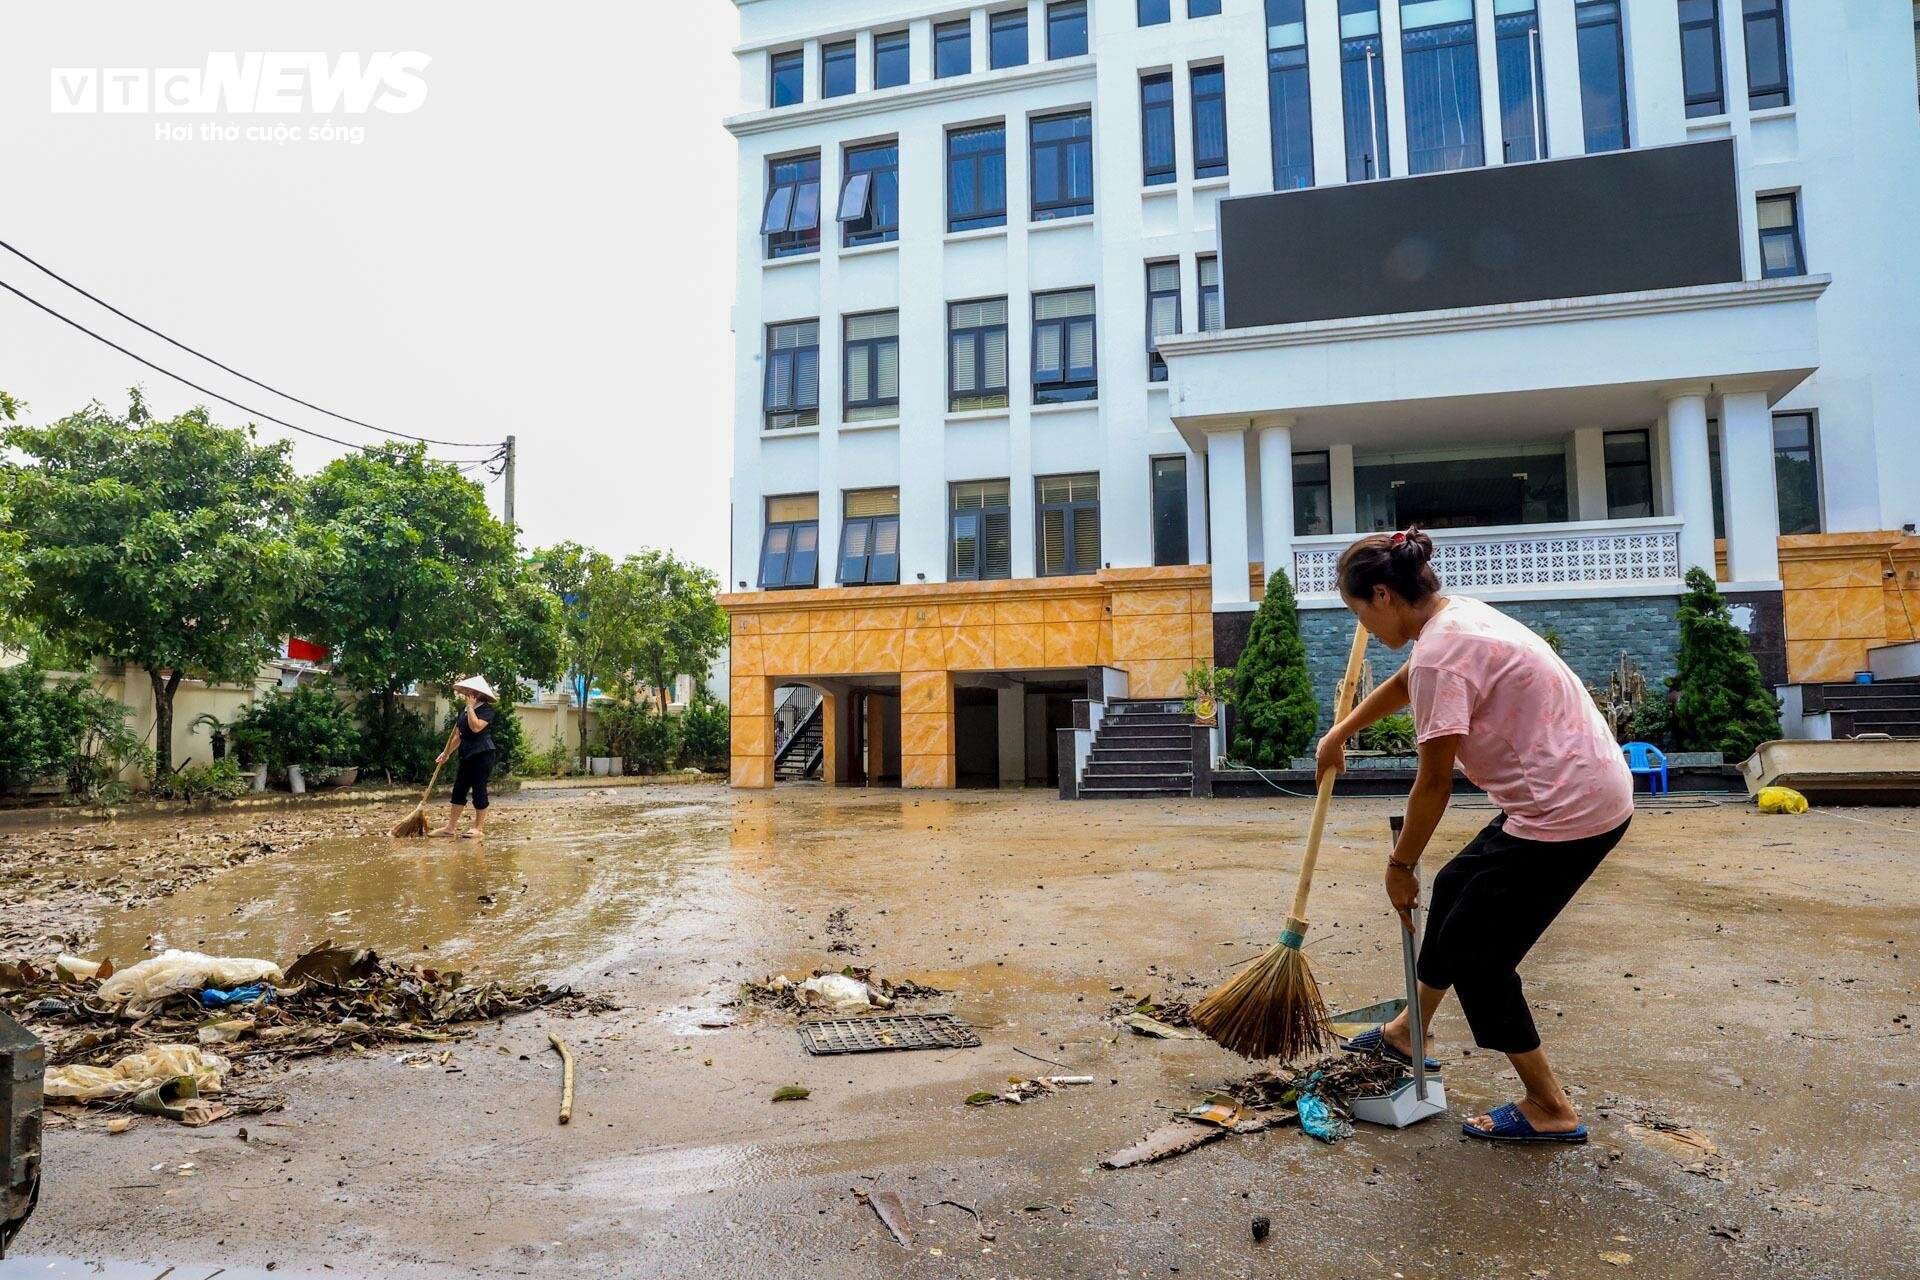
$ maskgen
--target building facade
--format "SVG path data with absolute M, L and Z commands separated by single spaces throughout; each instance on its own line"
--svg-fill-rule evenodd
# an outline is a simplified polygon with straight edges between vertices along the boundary
M 1920 263 L 1907 223 L 1920 187 L 1920 117 L 1908 6 L 1864 0 L 1051 0 L 955 7 L 884 0 L 739 0 L 742 112 L 726 122 L 739 147 L 730 680 L 736 785 L 772 785 L 779 713 L 797 688 L 812 691 L 820 777 L 919 786 L 1056 780 L 1053 739 L 1092 680 L 1135 697 L 1178 696 L 1191 666 L 1233 663 L 1270 572 L 1290 573 L 1324 698 L 1348 622 L 1332 592 L 1331 561 L 1355 533 L 1419 523 L 1436 533 L 1445 580 L 1558 634 L 1576 669 L 1596 680 L 1626 651 L 1654 678 L 1673 669 L 1676 600 L 1688 565 L 1714 568 L 1776 681 L 1846 678 L 1875 646 L 1911 640 L 1919 601 L 1920 319 L 1909 301 Z

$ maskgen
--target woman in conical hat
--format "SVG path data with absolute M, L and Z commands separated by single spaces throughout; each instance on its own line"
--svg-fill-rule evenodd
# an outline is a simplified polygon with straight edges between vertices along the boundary
M 497 716 L 495 692 L 484 676 L 474 675 L 461 678 L 453 688 L 463 698 L 464 706 L 456 721 L 459 760 L 446 827 L 434 834 L 441 838 L 455 838 L 461 813 L 471 795 L 475 818 L 464 838 L 484 838 L 489 807 L 488 783 L 495 767 L 498 752 L 491 731 Z M 456 748 L 451 740 L 438 760 L 443 765 Z

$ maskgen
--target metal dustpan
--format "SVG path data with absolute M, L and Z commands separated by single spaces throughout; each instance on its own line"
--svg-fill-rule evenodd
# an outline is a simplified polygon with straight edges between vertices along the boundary
M 1344 1022 L 1367 1019 L 1350 1035 L 1396 1017 L 1402 1009 L 1410 1009 L 1411 1042 L 1416 1048 L 1409 1074 L 1402 1076 L 1391 1090 L 1380 1095 L 1352 1098 L 1350 1108 L 1355 1119 L 1401 1129 L 1426 1118 L 1444 1113 L 1447 1108 L 1443 1082 L 1425 1069 L 1425 1030 L 1418 1001 L 1416 966 L 1417 935 L 1421 925 L 1421 913 L 1417 908 L 1412 912 L 1413 932 L 1400 927 L 1396 917 L 1394 924 L 1401 936 L 1407 996 L 1403 999 L 1387 1000 L 1368 1008 L 1330 1016 L 1330 1023 L 1337 1028 Z M 1402 820 L 1396 817 L 1391 820 L 1396 840 Z

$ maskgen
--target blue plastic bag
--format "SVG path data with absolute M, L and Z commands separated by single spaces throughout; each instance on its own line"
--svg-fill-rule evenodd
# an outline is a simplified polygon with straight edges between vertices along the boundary
M 1329 1144 L 1353 1135 L 1352 1126 L 1334 1113 L 1325 1099 L 1315 1092 L 1308 1091 L 1300 1093 L 1295 1105 L 1303 1132 Z
M 204 1008 L 224 1008 L 239 1005 L 272 1001 L 273 989 L 269 984 L 256 983 L 229 990 L 210 988 L 201 991 L 198 998 Z

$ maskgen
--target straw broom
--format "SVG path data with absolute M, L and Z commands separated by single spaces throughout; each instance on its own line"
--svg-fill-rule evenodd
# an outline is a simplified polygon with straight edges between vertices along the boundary
M 438 759 L 429 782 L 423 792 L 419 803 L 414 810 L 391 829 L 390 835 L 397 838 L 420 837 L 427 835 L 429 828 L 429 821 L 426 814 L 426 804 L 444 761 Z M 458 728 L 449 737 L 447 748 L 449 752 L 453 749 L 458 733 Z
M 1301 948 L 1308 926 L 1305 913 L 1335 777 L 1330 770 L 1319 781 L 1307 843 L 1291 910 L 1278 942 L 1254 962 L 1191 1008 L 1191 1022 L 1222 1046 L 1253 1060 L 1277 1057 L 1286 1061 L 1331 1047 L 1332 1037 L 1326 1026 L 1327 1009 Z M 1336 723 L 1351 707 L 1368 638 L 1363 626 L 1356 626 L 1345 674 L 1336 692 L 1334 719 Z

